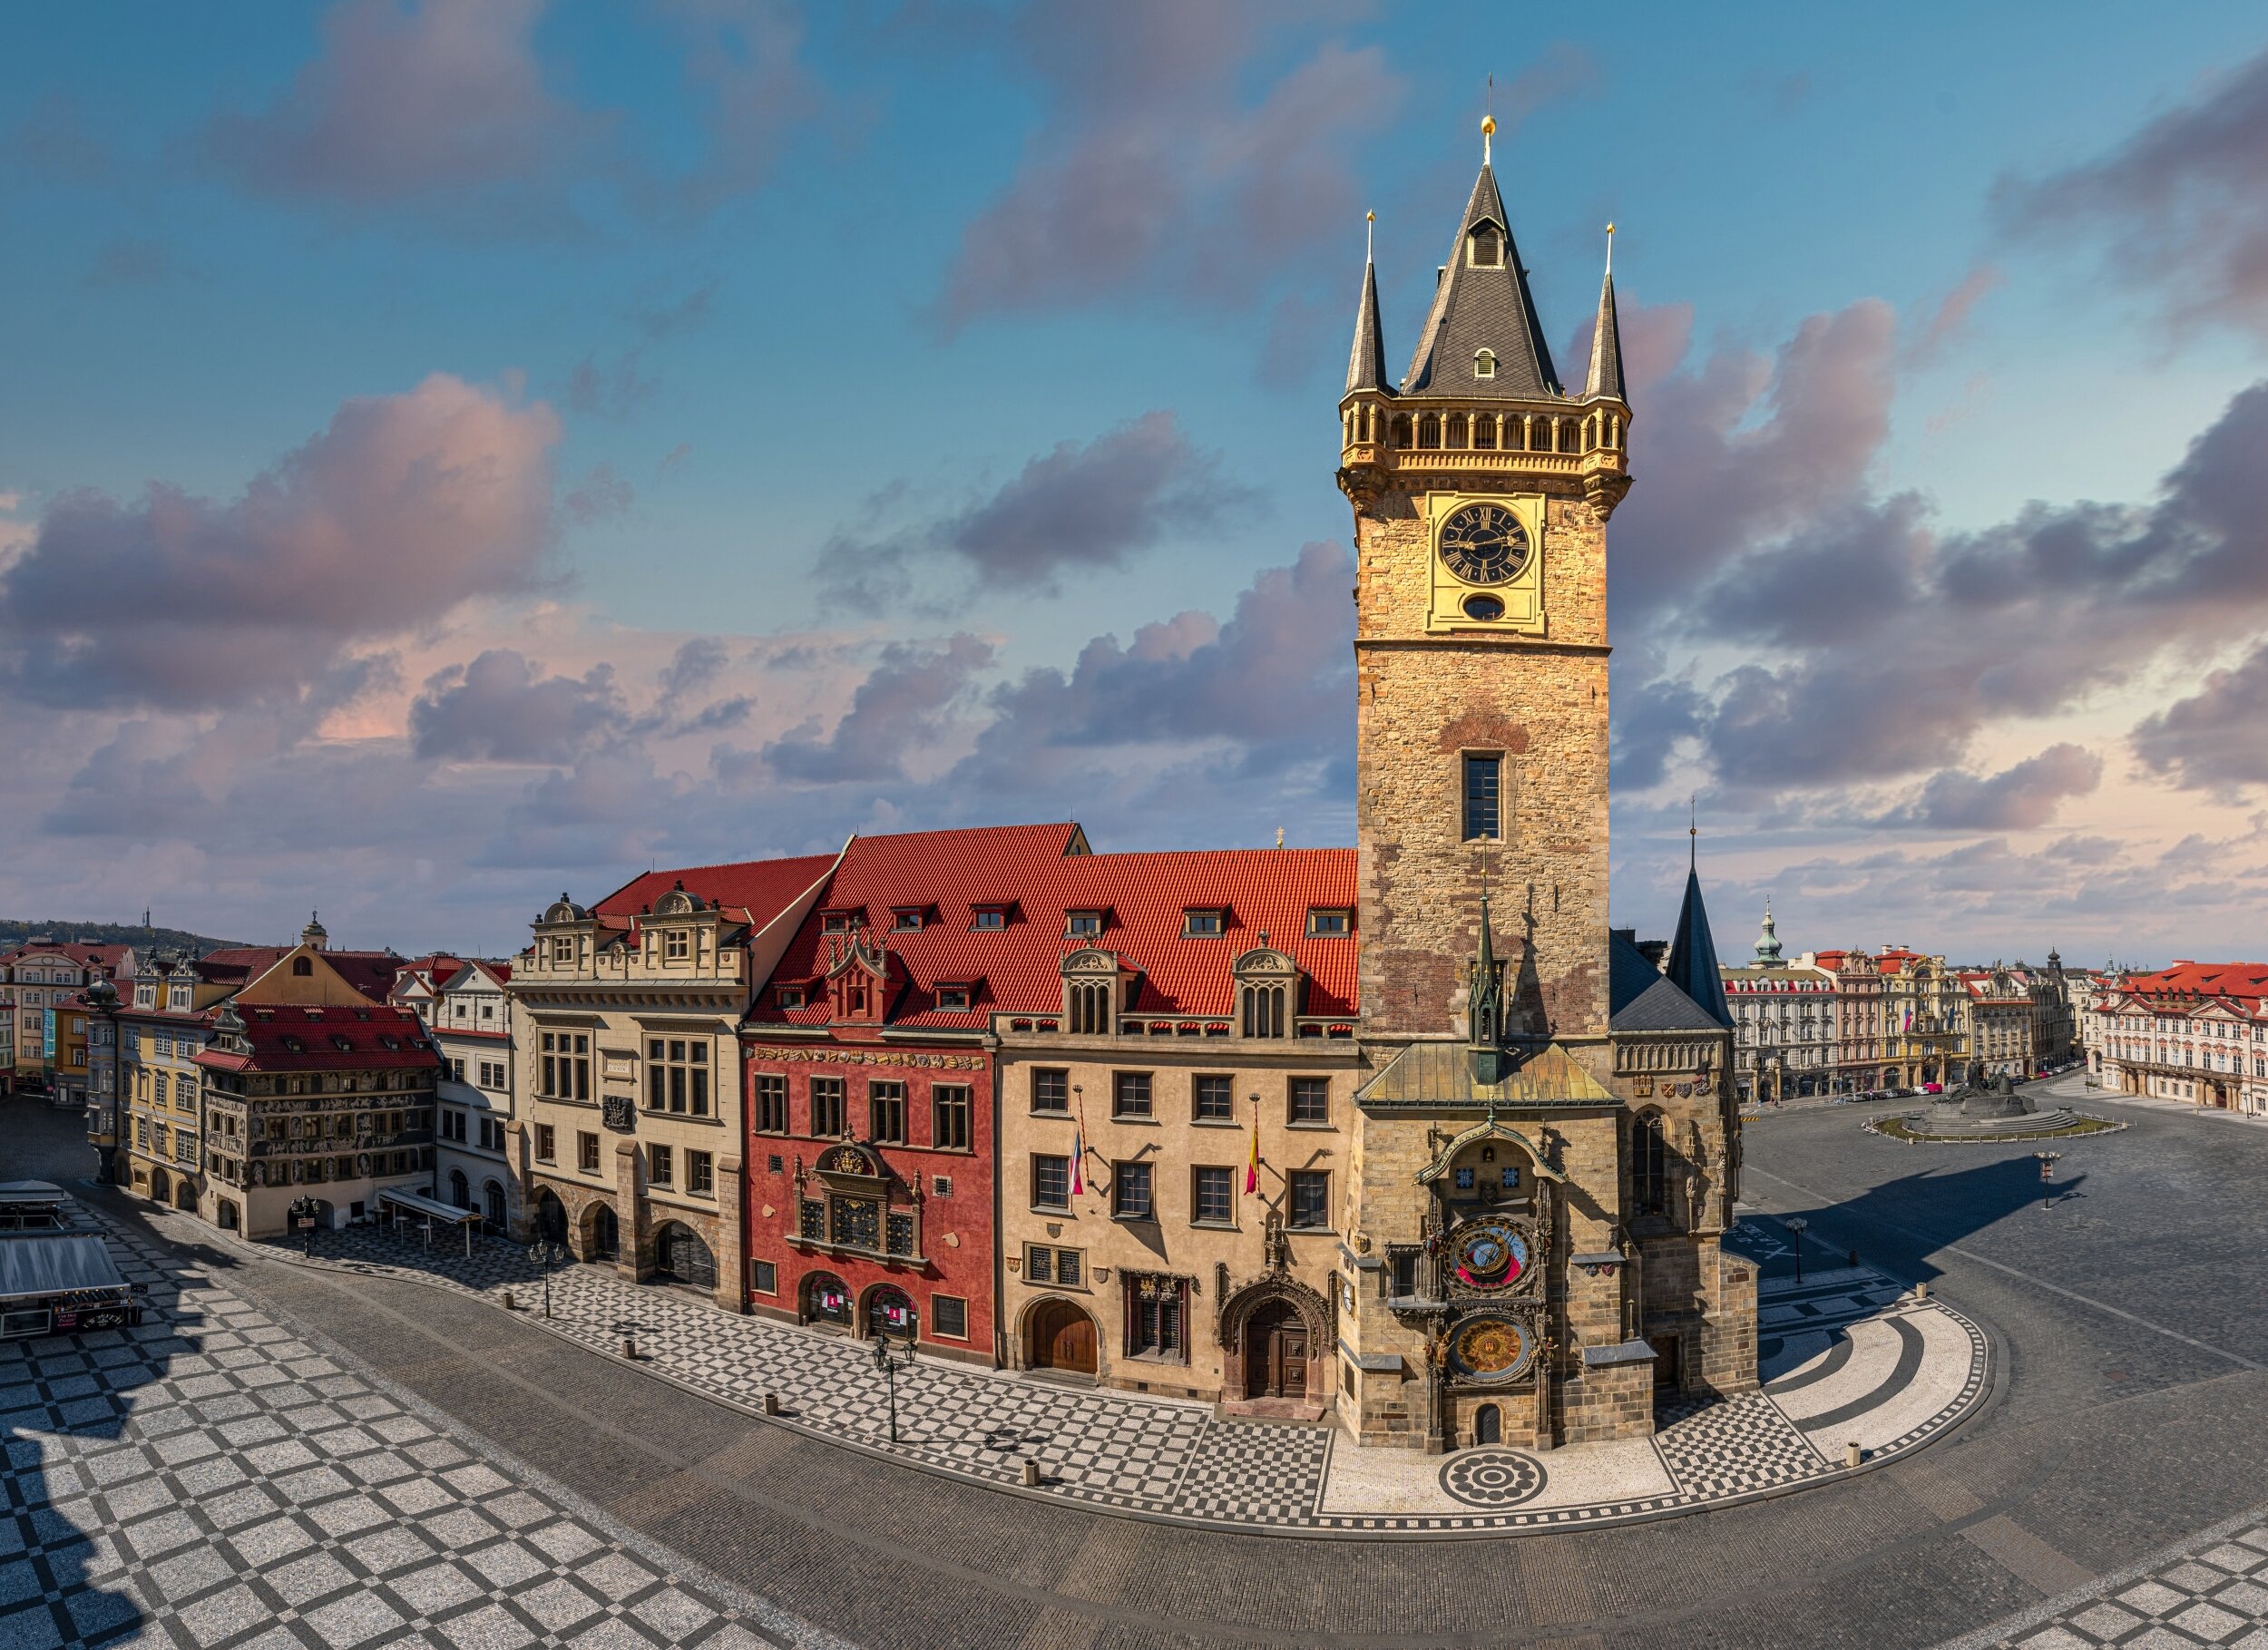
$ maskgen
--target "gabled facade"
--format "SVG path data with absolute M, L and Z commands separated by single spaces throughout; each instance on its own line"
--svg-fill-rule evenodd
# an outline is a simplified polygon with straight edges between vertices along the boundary
M 514 1048 L 508 962 L 451 959 L 445 972 L 439 967 L 414 970 L 426 1000 L 410 1005 L 427 1024 L 443 1064 L 437 1089 L 435 1196 L 458 1207 L 481 1209 L 491 1231 L 508 1232 L 520 1221 L 518 1191 L 523 1167 L 514 1148 Z
M 745 1310 L 747 1255 L 741 1218 L 746 1120 L 736 1052 L 738 1025 L 816 901 L 837 856 L 823 855 L 658 872 L 639 877 L 587 909 L 564 894 L 535 918 L 533 945 L 513 960 L 506 990 L 512 1002 L 513 1108 L 517 1132 L 506 1150 L 522 1167 L 522 1227 L 565 1241 L 579 1259 L 613 1264 L 627 1276 L 695 1289 L 736 1312 Z

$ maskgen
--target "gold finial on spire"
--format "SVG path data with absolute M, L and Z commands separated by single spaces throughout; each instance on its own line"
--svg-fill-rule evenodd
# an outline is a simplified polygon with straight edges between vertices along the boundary
M 1616 225 L 1610 221 L 1606 226 L 1607 246 L 1606 270 L 1608 275 L 1611 276 L 1613 249 L 1613 239 L 1616 230 Z
M 1367 210 L 1365 216 L 1366 226 L 1365 238 L 1366 262 L 1373 261 L 1374 254 L 1374 240 L 1375 216 L 1374 210 Z
M 1493 86 L 1492 72 L 1487 78 L 1487 88 L 1481 132 L 1483 136 L 1483 159 L 1484 166 L 1491 164 L 1491 140 L 1496 128 L 1492 112 Z

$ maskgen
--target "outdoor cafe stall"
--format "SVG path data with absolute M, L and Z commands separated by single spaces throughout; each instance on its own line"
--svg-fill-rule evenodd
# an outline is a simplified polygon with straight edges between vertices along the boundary
M 379 1205 L 391 1230 L 397 1232 L 405 1219 L 422 1228 L 426 1245 L 430 1248 L 436 1227 L 458 1227 L 464 1231 L 465 1255 L 469 1257 L 473 1251 L 473 1232 L 484 1219 L 481 1210 L 460 1208 L 423 1194 L 402 1188 L 386 1188 L 379 1193 Z
M 144 1309 L 117 1269 L 102 1237 L 93 1234 L 22 1234 L 0 1242 L 0 1340 L 140 1324 Z
M 64 1230 L 72 1225 L 64 1209 L 65 1195 L 60 1186 L 42 1180 L 0 1181 L 0 1235 L 25 1232 L 50 1232 Z

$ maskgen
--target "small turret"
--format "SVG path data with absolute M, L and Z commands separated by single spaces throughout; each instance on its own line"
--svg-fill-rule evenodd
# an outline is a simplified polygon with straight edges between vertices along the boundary
M 1784 966 L 1784 947 L 1776 933 L 1776 923 L 1767 897 L 1758 940 L 1755 948 L 1755 962 L 1757 967 L 1774 968 Z
M 1608 247 L 1606 267 L 1591 347 L 1590 358 L 1584 394 L 1586 400 L 1608 399 L 1627 405 L 1619 341 L 1618 322 L 1612 270 L 1614 225 L 1607 225 Z
M 311 912 L 309 923 L 302 929 L 299 938 L 300 943 L 311 950 L 319 951 L 325 949 L 327 942 L 327 931 L 320 924 L 318 913 Z
M 1488 897 L 1484 892 L 1481 900 L 1481 916 L 1475 958 L 1470 968 L 1468 996 L 1468 1045 L 1474 1081 L 1490 1086 L 1501 1081 L 1510 1063 L 1503 1045 L 1502 964 L 1494 957 Z

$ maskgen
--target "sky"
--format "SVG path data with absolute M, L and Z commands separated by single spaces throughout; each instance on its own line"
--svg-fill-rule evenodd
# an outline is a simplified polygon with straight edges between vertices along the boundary
M 594 899 L 644 868 L 834 849 L 851 833 L 1076 817 L 1100 850 L 1353 842 L 1350 513 L 1331 476 L 1367 210 L 1373 210 L 1389 361 L 1405 360 L 1496 113 L 1496 169 L 1562 370 L 1583 358 L 1610 220 L 1630 388 L 1632 492 L 1611 522 L 1615 921 L 1667 931 L 1695 815 L 1720 952 L 1745 955 L 1767 895 L 1790 950 L 1900 943 L 1978 961 L 2060 952 L 2072 964 L 2268 953 L 2268 25 L 2256 5 L 2098 6 L 1738 7 L 1243 3 L 364 0 L 198 7 L 88 2 L 18 19 L 0 83 L 0 914 L 168 923 L 245 941 L 285 938 L 317 907 L 337 943 L 510 953 L 549 898 Z

